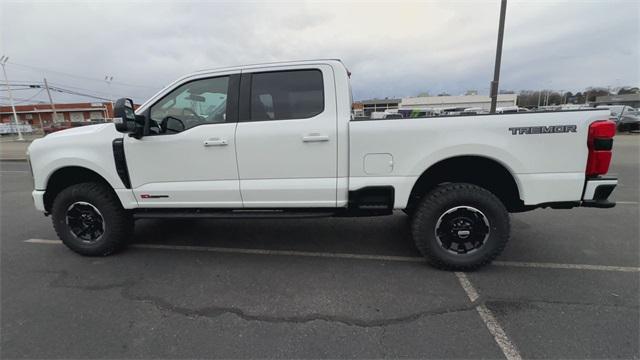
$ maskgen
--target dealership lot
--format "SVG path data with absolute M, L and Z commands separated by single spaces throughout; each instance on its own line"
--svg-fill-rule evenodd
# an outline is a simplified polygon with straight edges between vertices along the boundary
M 32 208 L 29 171 L 25 162 L 2 162 L 0 168 L 2 194 L 1 237 L 2 358 L 82 357 L 103 358 L 197 357 L 252 358 L 258 357 L 371 358 L 389 357 L 510 358 L 639 358 L 640 243 L 639 236 L 640 136 L 623 135 L 616 138 L 612 169 L 621 181 L 613 196 L 620 203 L 613 209 L 537 210 L 512 216 L 512 240 L 496 264 L 471 273 L 459 274 L 435 270 L 421 262 L 409 236 L 407 217 L 402 212 L 390 217 L 346 219 L 246 220 L 139 220 L 133 245 L 128 251 L 106 258 L 82 258 L 59 244 L 49 220 Z

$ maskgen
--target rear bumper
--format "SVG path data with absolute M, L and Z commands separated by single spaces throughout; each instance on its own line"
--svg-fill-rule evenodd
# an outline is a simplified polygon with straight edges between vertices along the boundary
M 608 200 L 610 195 L 617 185 L 618 181 L 616 178 L 608 177 L 599 177 L 592 179 L 588 179 L 585 184 L 581 206 L 585 207 L 606 208 L 610 208 L 615 206 L 615 202 Z

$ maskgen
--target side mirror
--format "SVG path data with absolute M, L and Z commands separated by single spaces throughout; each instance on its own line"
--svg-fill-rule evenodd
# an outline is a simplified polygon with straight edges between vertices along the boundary
M 135 115 L 133 105 L 133 100 L 126 98 L 121 98 L 116 101 L 114 108 L 114 117 L 113 121 L 116 127 L 116 130 L 120 132 L 129 132 L 134 129 L 135 125 Z
M 134 111 L 133 100 L 126 98 L 119 98 L 114 105 L 114 117 L 113 121 L 117 131 L 127 133 L 136 138 L 141 138 L 143 133 L 145 119 L 141 116 L 137 116 Z
M 177 133 L 181 132 L 185 130 L 185 125 L 183 121 L 177 118 L 170 116 L 166 116 L 162 121 L 160 125 L 160 127 L 163 133 Z

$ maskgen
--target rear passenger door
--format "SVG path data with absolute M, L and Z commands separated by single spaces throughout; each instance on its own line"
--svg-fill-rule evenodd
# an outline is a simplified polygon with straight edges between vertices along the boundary
M 337 147 L 337 130 L 335 88 L 332 68 L 327 65 L 290 68 L 275 68 L 243 71 L 241 80 L 239 121 L 236 131 L 236 146 L 241 195 L 245 208 L 305 207 L 336 207 Z

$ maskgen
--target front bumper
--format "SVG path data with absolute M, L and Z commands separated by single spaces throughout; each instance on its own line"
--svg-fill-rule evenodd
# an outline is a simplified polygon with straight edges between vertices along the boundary
M 581 206 L 585 207 L 606 208 L 614 207 L 617 203 L 607 200 L 619 181 L 615 178 L 609 177 L 599 177 L 597 178 L 586 180 Z
M 45 191 L 41 190 L 35 190 L 32 192 L 32 196 L 34 201 L 35 208 L 40 211 L 45 212 L 46 212 L 45 206 L 44 203 L 44 197 Z

